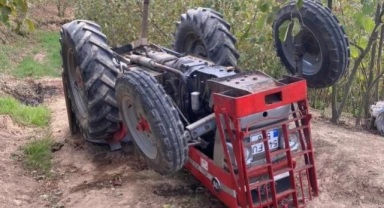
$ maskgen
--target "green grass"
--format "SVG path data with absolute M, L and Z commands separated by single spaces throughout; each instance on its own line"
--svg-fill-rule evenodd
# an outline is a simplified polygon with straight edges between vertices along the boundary
M 9 45 L 0 45 L 0 62 L 2 63 L 0 67 L 0 72 L 7 73 L 19 78 L 30 77 L 38 78 L 44 76 L 59 77 L 61 70 L 61 58 L 60 53 L 59 32 L 43 31 L 37 31 L 37 32 L 29 36 Z M 41 62 L 36 61 L 34 58 L 37 54 L 43 55 L 44 57 Z
M 0 97 L 0 114 L 7 114 L 11 116 L 15 121 L 21 124 L 30 126 L 30 125 L 34 126 L 43 127 L 47 125 L 49 121 L 50 117 L 50 112 L 48 108 L 44 106 L 41 106 L 33 107 L 22 104 L 13 98 L 9 97 Z
M 25 168 L 32 170 L 40 171 L 44 173 L 48 173 L 52 167 L 52 160 L 51 162 L 52 156 L 51 147 L 53 143 L 53 140 L 49 138 L 42 138 L 44 139 L 39 139 L 31 141 L 26 144 L 22 147 L 23 155 L 23 160 Z

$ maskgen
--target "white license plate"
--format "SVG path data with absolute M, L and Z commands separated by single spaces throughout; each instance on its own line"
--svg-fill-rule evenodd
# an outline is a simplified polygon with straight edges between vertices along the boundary
M 279 132 L 278 129 L 274 129 L 272 130 L 267 132 L 268 141 L 270 150 L 278 148 L 279 145 L 278 140 L 279 136 Z M 265 149 L 264 144 L 262 141 L 261 143 L 255 144 L 251 146 L 252 148 L 252 153 L 253 155 L 258 154 L 265 152 Z M 262 140 L 263 137 L 261 133 L 259 134 L 251 135 L 250 140 L 250 142 L 254 142 L 257 141 Z

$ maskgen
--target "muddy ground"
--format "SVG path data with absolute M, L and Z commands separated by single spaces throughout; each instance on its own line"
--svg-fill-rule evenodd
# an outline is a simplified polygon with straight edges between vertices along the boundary
M 35 92 L 52 111 L 52 119 L 49 129 L 52 133 L 52 139 L 65 145 L 60 150 L 54 153 L 54 160 L 53 177 L 45 178 L 22 168 L 22 164 L 18 159 L 18 148 L 41 133 L 41 129 L 28 128 L 15 124 L 9 116 L 0 116 L 0 207 L 76 207 L 80 208 L 129 207 L 172 207 L 215 207 L 225 207 L 190 175 L 186 171 L 170 176 L 161 176 L 148 169 L 143 160 L 129 146 L 123 151 L 111 152 L 107 146 L 96 145 L 84 142 L 80 136 L 74 136 L 70 135 L 67 123 L 65 104 L 62 91 L 61 80 L 49 78 L 35 81 L 28 81 L 12 80 L 12 93 L 19 97 L 21 92 Z M 312 123 L 313 139 L 314 143 L 318 178 L 321 193 L 319 197 L 310 203 L 308 207 L 370 207 L 375 208 L 384 207 L 384 166 L 383 137 L 367 132 L 358 131 L 332 125 L 315 112 Z M 0 82 L 1 89 L 5 89 L 4 82 Z M 29 86 L 30 91 L 26 90 Z

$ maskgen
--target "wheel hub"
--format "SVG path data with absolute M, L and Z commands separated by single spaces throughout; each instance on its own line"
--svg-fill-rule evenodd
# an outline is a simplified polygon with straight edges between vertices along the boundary
M 71 89 L 71 93 L 73 97 L 70 98 L 73 99 L 73 100 L 79 113 L 81 118 L 86 118 L 87 116 L 86 100 L 84 90 L 84 85 L 81 74 L 81 70 L 77 62 L 74 51 L 72 48 L 68 50 L 67 55 L 68 72 L 69 84 L 70 82 L 69 88 Z
M 123 119 L 126 123 L 129 130 L 135 142 L 141 150 L 148 158 L 153 159 L 157 158 L 157 152 L 155 138 L 151 130 L 149 123 L 144 115 L 142 107 L 143 106 L 137 105 L 136 106 L 131 97 L 125 96 L 122 99 L 122 106 L 121 110 Z
M 77 66 L 75 70 L 76 78 L 76 84 L 80 89 L 84 89 L 84 84 L 82 80 L 81 74 L 79 66 Z
M 136 128 L 140 133 L 141 131 L 151 133 L 149 125 L 146 119 L 142 116 L 140 116 L 138 124 L 137 123 Z

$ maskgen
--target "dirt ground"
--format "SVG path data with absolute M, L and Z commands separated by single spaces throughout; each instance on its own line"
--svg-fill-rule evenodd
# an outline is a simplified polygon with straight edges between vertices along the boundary
M 49 78 L 36 81 L 12 81 L 14 89 L 25 88 L 29 83 L 32 89 L 37 84 L 41 84 L 41 89 L 49 89 L 44 95 L 43 104 L 48 106 L 52 112 L 51 126 L 47 127 L 51 132 L 54 140 L 65 145 L 54 154 L 53 178 L 44 178 L 28 171 L 23 170 L 22 165 L 18 158 L 19 152 L 18 148 L 41 133 L 41 129 L 23 127 L 13 123 L 11 117 L 0 115 L 0 207 L 73 207 L 77 208 L 136 207 L 173 207 L 225 207 L 185 171 L 171 176 L 161 176 L 148 169 L 144 162 L 129 146 L 122 151 L 111 152 L 107 146 L 96 145 L 85 142 L 80 136 L 72 136 L 69 131 L 65 106 L 60 79 Z M 347 207 L 384 207 L 384 166 L 383 137 L 368 132 L 356 131 L 342 127 L 335 126 L 322 119 L 319 114 L 313 111 L 312 130 L 315 152 L 320 195 L 307 206 L 312 208 Z

